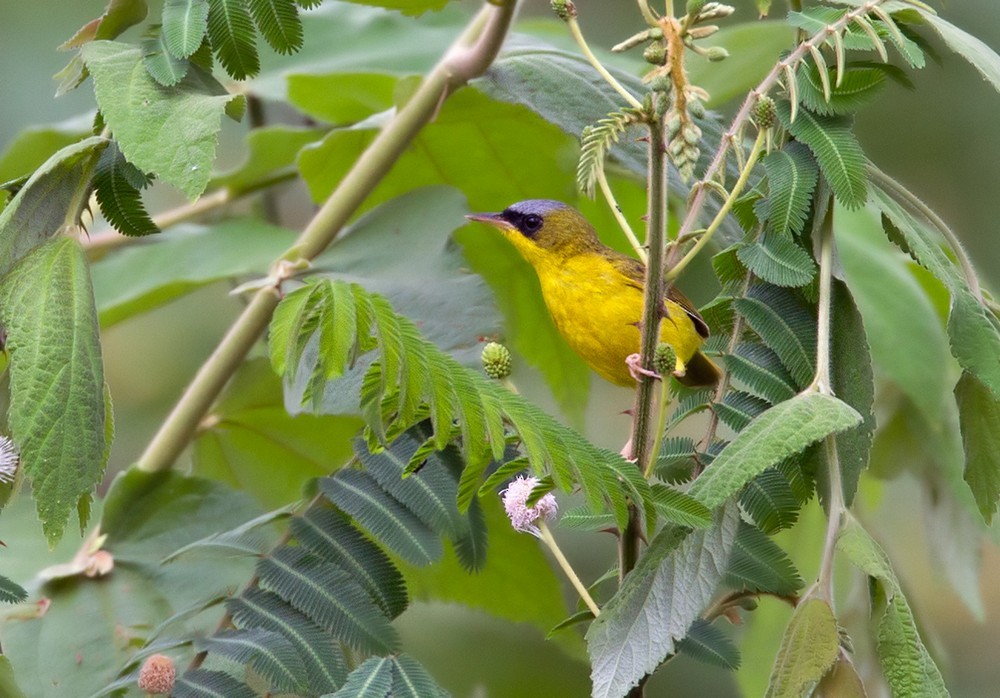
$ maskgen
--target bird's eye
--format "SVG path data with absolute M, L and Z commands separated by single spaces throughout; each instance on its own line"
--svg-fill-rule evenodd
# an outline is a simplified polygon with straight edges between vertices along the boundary
M 543 221 L 541 217 L 534 214 L 525 216 L 522 223 L 524 231 L 529 234 L 532 234 L 536 232 L 542 227 Z

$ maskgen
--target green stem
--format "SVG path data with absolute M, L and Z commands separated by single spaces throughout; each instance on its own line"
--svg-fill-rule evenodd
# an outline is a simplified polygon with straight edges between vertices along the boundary
M 637 0 L 639 9 L 641 14 L 649 26 L 655 27 L 659 26 L 657 18 L 649 6 L 648 0 Z
M 515 0 L 499 4 L 487 4 L 427 77 L 410 100 L 384 128 L 357 161 L 302 233 L 296 243 L 276 262 L 310 260 L 322 252 L 333 240 L 360 205 L 411 143 L 422 127 L 432 119 L 441 103 L 455 89 L 482 73 L 493 61 L 508 30 L 516 4 Z M 258 291 L 195 377 L 138 460 L 137 467 L 146 471 L 160 471 L 171 467 L 193 436 L 197 425 L 250 350 L 263 334 L 279 299 L 278 290 L 272 286 Z
M 684 257 L 671 266 L 665 281 L 670 282 L 676 279 L 686 267 L 710 241 L 743 190 L 763 148 L 766 138 L 766 130 L 760 130 L 757 134 L 756 140 L 735 184 L 710 225 Z M 673 246 L 671 252 L 679 250 L 679 246 Z
M 597 174 L 597 180 L 601 191 L 612 213 L 630 244 L 637 255 L 644 263 L 648 263 L 648 255 L 629 224 L 616 200 L 607 180 L 603 167 L 598 169 Z
M 648 480 L 651 478 L 661 450 L 665 431 L 670 397 L 670 376 L 661 376 L 661 385 L 658 403 L 657 420 L 654 436 L 654 440 L 644 472 L 644 477 Z
M 581 51 L 592 66 L 611 87 L 633 108 L 642 110 L 642 103 L 626 89 L 603 65 L 590 49 L 583 35 L 578 22 L 575 17 L 571 16 L 565 20 L 572 36 L 578 45 Z
M 557 562 L 581 598 L 596 618 L 600 615 L 600 609 L 562 552 L 545 521 L 539 519 L 538 524 L 541 539 L 551 551 Z

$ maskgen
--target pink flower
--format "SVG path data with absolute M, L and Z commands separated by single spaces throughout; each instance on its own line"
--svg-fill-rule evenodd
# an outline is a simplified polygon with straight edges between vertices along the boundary
M 540 530 L 535 524 L 536 520 L 550 521 L 555 518 L 558 508 L 555 496 L 548 492 L 532 507 L 526 506 L 533 490 L 539 483 L 539 478 L 520 476 L 509 483 L 508 487 L 501 493 L 506 513 L 516 531 L 527 532 L 540 537 Z
M 176 676 L 175 662 L 169 657 L 161 654 L 155 654 L 145 660 L 140 670 L 138 681 L 138 685 L 140 689 L 150 694 L 168 694 L 172 691 Z

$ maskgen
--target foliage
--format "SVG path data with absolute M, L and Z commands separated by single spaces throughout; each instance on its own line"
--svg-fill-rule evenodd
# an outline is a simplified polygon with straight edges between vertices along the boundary
M 1000 314 L 954 234 L 931 209 L 867 160 L 854 120 L 894 80 L 924 66 L 932 32 L 1000 90 L 1000 56 L 917 1 L 842 0 L 800 7 L 781 20 L 714 34 L 730 10 L 717 3 L 688 2 L 680 16 L 650 23 L 606 58 L 592 55 L 571 11 L 562 12 L 577 49 L 539 23 L 530 34 L 506 35 L 514 2 L 486 3 L 477 21 L 442 0 L 315 3 L 307 0 L 167 0 L 134 42 L 121 35 L 147 18 L 143 0 L 110 0 L 104 13 L 63 44 L 76 52 L 58 77 L 63 93 L 92 79 L 98 117 L 27 132 L 0 159 L 10 196 L 0 211 L 0 316 L 9 377 L 7 429 L 16 448 L 0 461 L 0 501 L 15 522 L 41 522 L 44 546 L 56 547 L 74 510 L 86 537 L 79 551 L 57 566 L 17 557 L 0 581 L 3 612 L 0 693 L 15 695 L 136 695 L 139 667 L 152 654 L 168 654 L 178 665 L 174 695 L 446 696 L 405 629 L 407 609 L 419 603 L 453 602 L 546 632 L 573 657 L 589 659 L 592 696 L 637 696 L 657 668 L 683 653 L 780 697 L 864 690 L 851 655 L 869 653 L 893 695 L 948 695 L 935 653 L 867 514 L 850 510 L 874 478 L 909 472 L 928 495 L 929 544 L 949 559 L 948 580 L 977 612 L 978 545 L 1000 502 Z M 707 244 L 722 242 L 711 263 L 721 291 L 702 311 L 713 333 L 702 348 L 724 371 L 718 385 L 694 391 L 661 376 L 658 422 L 648 379 L 642 379 L 632 413 L 643 462 L 633 463 L 583 433 L 586 372 L 551 322 L 526 263 L 498 236 L 464 226 L 463 214 L 546 196 L 581 206 L 609 244 L 617 224 L 670 212 L 669 225 L 647 231 L 646 247 L 666 258 L 669 284 Z M 141 456 L 98 494 L 114 433 L 99 331 L 223 280 L 247 303 Z M 523 474 L 536 479 L 525 508 L 573 501 L 559 521 L 534 521 L 535 538 L 513 532 L 500 511 L 505 485 Z M 620 554 L 599 560 L 598 579 L 581 581 L 554 543 L 571 530 L 589 542 L 610 531 Z M 213 172 L 223 117 L 250 121 L 241 165 Z M 514 374 L 494 380 L 479 370 L 480 348 L 506 327 L 514 350 Z M 857 613 L 832 570 L 842 556 L 867 580 L 869 613 Z M 771 672 L 743 657 L 761 649 L 725 632 L 721 618 L 770 633 Z M 731 119 L 705 111 L 707 86 L 747 97 Z M 288 181 L 319 204 L 307 222 L 283 211 Z M 582 601 L 566 609 L 557 572 L 537 543 L 549 547 Z M 816 577 L 805 574 L 793 534 L 821 552 Z M 179 209 L 160 211 L 159 182 L 189 199 Z M 566 420 L 540 406 L 536 369 Z M 736 67 L 718 40 L 757 51 Z M 94 223 L 93 201 L 113 231 L 79 234 Z M 784 630 L 774 621 L 773 600 L 793 609 Z M 641 46 L 646 67 L 643 79 L 624 50 Z M 190 444 L 191 475 L 169 470 Z M 271 101 L 298 124 L 269 124 Z M 651 313 L 661 303 L 652 280 L 645 292 Z M 822 504 L 826 530 L 809 529 Z M 608 206 L 590 202 L 599 184 Z

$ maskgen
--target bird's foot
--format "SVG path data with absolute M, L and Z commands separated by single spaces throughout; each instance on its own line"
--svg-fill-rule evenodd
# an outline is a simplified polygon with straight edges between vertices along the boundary
M 662 379 L 659 373 L 646 369 L 641 366 L 641 354 L 635 353 L 628 356 L 625 361 L 631 376 L 638 382 L 641 376 L 644 376 L 656 379 Z

